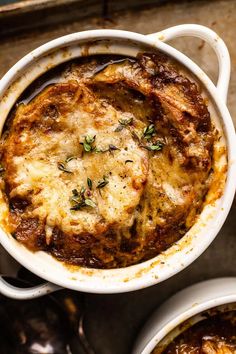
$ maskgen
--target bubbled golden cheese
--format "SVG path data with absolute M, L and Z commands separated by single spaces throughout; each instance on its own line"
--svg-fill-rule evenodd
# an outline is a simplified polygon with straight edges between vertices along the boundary
M 161 55 L 143 54 L 137 59 L 117 58 L 107 56 L 82 59 L 62 69 L 56 80 L 30 100 L 19 103 L 12 114 L 1 142 L 2 163 L 5 169 L 3 177 L 6 197 L 9 203 L 10 226 L 15 238 L 33 250 L 42 249 L 69 263 L 104 268 L 126 266 L 153 257 L 179 239 L 193 224 L 202 207 L 210 184 L 213 167 L 212 154 L 214 135 L 209 113 L 196 85 L 181 75 L 168 59 Z
M 94 95 L 87 89 L 82 89 L 77 83 L 59 84 L 48 88 L 31 103 L 30 107 L 21 107 L 15 117 L 13 127 L 17 130 L 26 118 L 28 126 L 17 136 L 11 158 L 11 166 L 14 171 L 10 178 L 13 187 L 9 197 L 29 198 L 34 207 L 29 215 L 45 221 L 46 225 L 52 228 L 59 227 L 63 232 L 79 234 L 83 232 L 96 233 L 96 229 L 103 225 L 103 231 L 107 231 L 109 225 L 115 223 L 119 227 L 131 226 L 133 222 L 132 212 L 139 202 L 147 176 L 148 166 L 147 151 L 139 147 L 127 128 L 121 133 L 114 130 L 120 119 L 129 119 L 132 115 L 119 113 L 110 105 L 105 102 L 96 102 Z M 105 175 L 109 181 L 108 185 L 103 190 L 96 188 L 92 191 L 90 196 L 96 205 L 94 208 L 83 208 L 78 212 L 71 210 L 70 198 L 74 189 L 80 190 L 83 186 L 87 187 L 87 178 L 91 179 L 94 186 L 98 185 Z M 45 101 L 48 106 L 57 104 L 57 113 L 53 120 L 57 128 L 50 130 L 48 124 L 41 121 L 43 112 L 41 110 L 39 126 L 37 124 L 38 111 L 40 103 L 45 110 Z M 109 149 L 109 144 L 117 147 L 116 153 L 109 151 L 105 153 L 97 152 L 85 152 L 82 144 L 86 136 L 95 137 L 95 146 L 101 150 Z M 55 101 L 62 91 L 74 92 L 70 97 L 62 95 L 59 102 Z M 67 172 L 59 169 L 57 165 L 69 159 L 66 165 Z M 23 154 L 17 155 L 17 145 L 25 146 Z M 69 109 L 64 112 L 62 108 L 68 104 Z M 125 162 L 132 159 L 132 163 Z

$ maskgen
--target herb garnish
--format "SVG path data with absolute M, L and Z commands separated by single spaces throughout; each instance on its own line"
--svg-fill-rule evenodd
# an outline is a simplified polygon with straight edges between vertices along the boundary
M 111 144 L 109 145 L 109 149 L 108 149 L 111 153 L 111 151 L 120 150 L 120 149 L 115 146 Z
M 162 150 L 163 146 L 163 143 L 162 143 L 158 141 L 158 142 L 155 143 L 150 145 L 139 145 L 142 147 L 150 151 L 158 151 Z
M 131 118 L 126 119 L 122 119 L 118 120 L 119 124 L 115 130 L 115 132 L 119 132 L 125 128 L 127 126 L 131 124 L 132 124 L 133 120 L 132 116 Z
M 92 145 L 95 141 L 96 136 L 93 136 L 93 137 L 89 135 L 87 135 L 86 137 L 85 135 L 84 142 L 80 144 L 84 145 L 83 146 L 85 152 L 89 152 L 93 150 L 94 150 L 95 147 Z
M 64 172 L 69 173 L 74 173 L 67 168 L 67 163 L 74 159 L 76 159 L 76 157 L 74 156 L 70 156 L 66 158 L 65 162 L 58 162 L 58 169 Z
M 91 200 L 93 199 L 87 198 L 86 198 L 84 202 L 85 202 L 86 205 L 91 207 L 94 208 L 96 207 L 96 205 L 94 201 Z
M 70 156 L 66 158 L 65 162 L 67 163 L 74 159 L 76 159 L 76 156 Z
M 94 141 L 95 143 L 96 135 L 93 136 L 87 135 L 84 138 L 84 142 L 79 143 L 82 145 L 85 152 L 91 152 L 100 153 L 111 152 L 116 150 L 120 150 L 119 148 L 111 144 L 110 143 L 107 149 L 102 149 L 99 147 L 95 146 Z M 122 124 L 127 124 L 132 121 L 130 120 L 128 120 L 124 122 L 124 120 L 123 119 Z M 69 161 L 74 158 L 75 157 L 70 157 L 70 159 Z
M 131 163 L 134 161 L 132 160 L 127 160 L 126 159 L 125 164 L 130 162 Z
M 78 196 L 79 194 L 79 193 L 77 189 L 73 189 L 72 192 L 72 193 L 74 196 Z
M 152 138 L 154 136 L 155 136 L 156 133 L 154 124 L 150 124 L 150 125 L 144 128 L 143 133 L 143 137 L 148 140 Z
M 109 151 L 113 156 L 113 151 L 120 150 L 119 148 L 111 144 L 110 143 L 108 150 L 106 151 Z
M 99 189 L 103 188 L 110 182 L 107 180 L 107 176 L 104 175 L 103 178 L 103 180 L 99 181 L 97 187 Z
M 144 128 L 142 138 L 146 139 L 148 141 L 157 134 L 156 133 L 156 132 L 154 124 L 150 124 Z M 158 151 L 162 150 L 164 144 L 162 142 L 158 141 L 150 143 L 148 145 L 144 145 L 140 144 L 140 147 L 144 148 L 150 151 Z
M 87 178 L 87 184 L 90 190 L 92 189 L 92 180 L 89 178 Z
M 64 172 L 72 174 L 70 173 L 74 173 L 73 172 L 67 169 L 66 164 L 67 163 L 59 162 L 58 163 L 58 169 Z
M 79 210 L 83 207 L 88 206 L 94 208 L 96 207 L 96 203 L 91 199 L 85 196 L 86 189 L 83 186 L 80 191 L 80 193 L 77 189 L 73 189 L 72 192 L 72 196 L 70 199 L 72 206 L 70 209 L 71 210 L 75 210 L 73 211 Z

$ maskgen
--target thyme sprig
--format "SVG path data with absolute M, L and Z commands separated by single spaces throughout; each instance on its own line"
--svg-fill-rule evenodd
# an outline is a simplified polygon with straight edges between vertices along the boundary
M 95 208 L 96 207 L 96 203 L 91 199 L 90 198 L 86 198 L 84 202 L 85 202 L 86 206 L 91 206 L 89 207 Z
M 100 189 L 105 187 L 109 182 L 107 179 L 108 177 L 104 175 L 102 180 L 98 181 L 98 183 L 97 188 Z
M 87 178 L 87 184 L 90 190 L 92 189 L 92 180 L 89 178 Z
M 68 156 L 65 161 L 67 163 L 71 161 L 72 160 L 76 159 L 76 156 Z
M 64 172 L 72 174 L 73 172 L 68 169 L 67 164 L 69 162 L 74 159 L 76 159 L 76 156 L 71 156 L 67 157 L 65 161 L 61 162 L 63 161 L 59 161 L 57 165 L 59 170 L 63 171 Z
M 123 129 L 131 124 L 132 124 L 133 120 L 132 116 L 131 118 L 126 119 L 122 119 L 118 120 L 119 124 L 116 128 L 115 131 L 115 132 L 119 132 L 123 130 Z
M 152 137 L 156 135 L 155 127 L 154 124 L 149 124 L 151 125 L 146 126 L 143 131 L 143 138 L 147 139 L 145 140 L 150 140 Z
M 86 196 L 86 191 L 85 187 L 81 187 L 81 189 L 79 192 L 77 189 L 73 189 L 72 191 L 72 195 L 70 199 L 72 206 L 70 209 L 75 211 L 87 206 L 94 208 L 96 207 L 96 203 L 90 198 Z
M 93 146 L 94 142 L 95 142 L 96 136 L 94 136 L 86 135 L 84 139 L 84 142 L 80 144 L 84 145 L 83 146 L 85 152 L 89 152 L 94 150 L 95 148 L 95 146 Z
M 150 151 L 158 151 L 162 150 L 163 146 L 163 145 L 164 144 L 159 141 L 158 141 L 154 143 L 149 145 L 140 145 L 141 147 L 146 149 Z
M 155 125 L 152 123 L 151 123 L 144 128 L 142 138 L 148 141 L 148 143 L 144 145 L 140 143 L 140 147 L 147 149 L 149 151 L 153 151 L 153 152 L 162 150 L 162 149 L 164 145 L 161 141 L 154 141 L 150 142 L 150 138 L 151 140 L 155 135 L 156 137 L 156 132 Z
M 70 173 L 74 173 L 68 169 L 66 165 L 66 162 L 58 162 L 58 169 L 64 172 L 72 174 Z
M 107 149 L 102 149 L 94 145 L 94 144 L 96 137 L 97 136 L 93 136 L 86 135 L 83 142 L 79 144 L 82 144 L 85 152 L 92 152 L 99 153 L 112 152 L 116 150 L 120 150 L 119 148 L 114 145 L 110 144 L 109 145 Z
M 114 145 L 110 144 L 109 145 L 108 151 L 111 152 L 117 150 L 121 150 L 119 148 Z

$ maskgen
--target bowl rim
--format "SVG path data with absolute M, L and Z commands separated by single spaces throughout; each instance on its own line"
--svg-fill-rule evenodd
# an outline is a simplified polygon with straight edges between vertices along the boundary
M 79 268 L 78 272 L 83 273 L 82 277 L 76 278 L 77 274 L 73 271 L 69 271 L 70 277 L 62 275 L 64 267 L 58 265 L 58 274 L 55 272 L 50 272 L 42 266 L 48 256 L 42 256 L 42 264 L 32 263 L 32 259 L 37 259 L 31 251 L 23 250 L 24 247 L 17 242 L 9 239 L 4 231 L 0 230 L 0 241 L 3 247 L 20 263 L 28 269 L 39 276 L 60 286 L 77 290 L 93 293 L 115 293 L 132 291 L 147 287 L 163 281 L 184 269 L 203 253 L 216 236 L 223 224 L 231 207 L 236 187 L 236 161 L 234 156 L 236 149 L 236 138 L 234 132 L 234 127 L 228 110 L 221 96 L 212 82 L 204 72 L 190 59 L 179 51 L 158 39 L 154 40 L 144 35 L 128 31 L 114 30 L 92 30 L 70 34 L 56 39 L 45 44 L 32 51 L 16 63 L 5 75 L 0 82 L 0 95 L 5 93 L 14 82 L 14 79 L 19 75 L 38 58 L 40 58 L 53 51 L 57 51 L 72 44 L 78 44 L 83 41 L 113 39 L 124 40 L 130 40 L 141 46 L 145 45 L 161 51 L 178 61 L 192 73 L 197 77 L 210 94 L 222 118 L 228 149 L 228 167 L 227 178 L 224 193 L 221 199 L 221 213 L 217 213 L 217 217 L 214 217 L 214 227 L 208 231 L 208 238 L 202 239 L 197 248 L 192 252 L 186 253 L 184 259 L 179 263 L 175 263 L 174 268 L 162 267 L 159 263 L 163 255 L 159 255 L 153 259 L 125 268 L 100 270 L 102 269 L 97 269 Z M 131 277 L 127 277 L 125 273 L 131 273 L 135 275 Z M 175 245 L 168 249 L 174 250 Z M 155 263 L 156 258 L 159 262 Z
M 219 278 L 207 280 L 187 287 L 181 290 L 171 297 L 158 307 L 144 325 L 138 337 L 133 349 L 132 354 L 151 354 L 155 347 L 160 343 L 176 329 L 181 326 L 186 322 L 193 319 L 207 311 L 219 308 L 227 305 L 234 304 L 234 309 L 236 305 L 236 277 L 225 277 L 223 278 Z M 181 298 L 185 300 L 183 305 Z

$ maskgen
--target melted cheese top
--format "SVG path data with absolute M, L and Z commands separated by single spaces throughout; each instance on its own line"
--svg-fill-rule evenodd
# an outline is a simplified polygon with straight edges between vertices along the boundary
M 19 196 L 23 198 L 29 196 L 34 209 L 30 212 L 31 216 L 46 220 L 46 225 L 52 228 L 56 226 L 65 232 L 78 234 L 86 231 L 93 234 L 101 227 L 103 232 L 112 224 L 116 223 L 118 227 L 130 227 L 133 222 L 132 212 L 139 202 L 147 176 L 148 166 L 147 151 L 139 147 L 132 137 L 131 132 L 127 129 L 122 129 L 122 134 L 115 131 L 120 119 L 128 119 L 133 118 L 132 114 L 120 114 L 110 105 L 102 101 L 97 103 L 91 91 L 79 88 L 78 84 L 70 83 L 62 88 L 68 90 L 73 89 L 69 111 L 62 115 L 58 114 L 56 122 L 59 126 L 63 125 L 63 130 L 45 132 L 45 126 L 36 130 L 24 130 L 18 137 L 18 144 L 26 146 L 24 154 L 14 156 L 12 161 L 15 171 L 12 181 L 16 187 L 11 190 L 10 197 Z M 94 188 L 88 195 L 96 203 L 96 207 L 81 208 L 80 212 L 71 210 L 70 198 L 74 189 L 80 191 L 82 187 L 87 187 L 87 178 L 91 179 L 95 188 L 102 179 L 106 176 L 108 183 L 103 189 Z M 84 152 L 82 144 L 86 136 L 95 137 L 94 145 L 101 150 L 107 150 L 111 144 L 118 149 L 105 152 Z M 56 89 L 59 93 L 62 84 L 47 89 L 44 93 L 51 105 L 51 93 L 53 101 Z M 19 112 L 15 119 L 15 124 L 19 124 L 25 116 L 29 117 L 28 112 Z M 57 167 L 60 162 L 65 161 L 70 157 L 74 157 L 66 164 L 66 168 L 70 173 L 65 172 Z M 37 98 L 33 106 L 38 109 Z M 35 117 L 34 109 L 30 114 Z M 63 105 L 64 101 L 60 101 L 58 105 Z M 43 97 L 41 97 L 43 104 L 45 104 Z
M 213 138 L 209 114 L 195 85 L 167 67 L 164 77 L 162 63 L 157 71 L 158 64 L 150 56 L 148 64 L 128 59 L 120 63 L 112 63 L 97 71 L 98 64 L 96 60 L 82 64 L 75 64 L 63 73 L 57 83 L 48 86 L 29 102 L 19 104 L 14 113 L 2 141 L 2 161 L 6 170 L 3 178 L 6 186 L 7 197 L 12 204 L 21 202 L 22 206 L 13 208 L 10 212 L 13 217 L 12 229 L 18 239 L 26 244 L 30 234 L 40 235 L 40 246 L 56 254 L 63 253 L 63 257 L 69 259 L 77 256 L 76 261 L 83 264 L 82 257 L 100 260 L 106 268 L 132 264 L 158 253 L 183 235 L 193 224 L 201 208 L 211 180 Z M 34 221 L 34 231 L 29 231 L 27 221 Z M 39 241 L 34 240 L 34 248 L 38 248 Z M 146 134 L 151 125 L 152 129 L 151 135 Z

